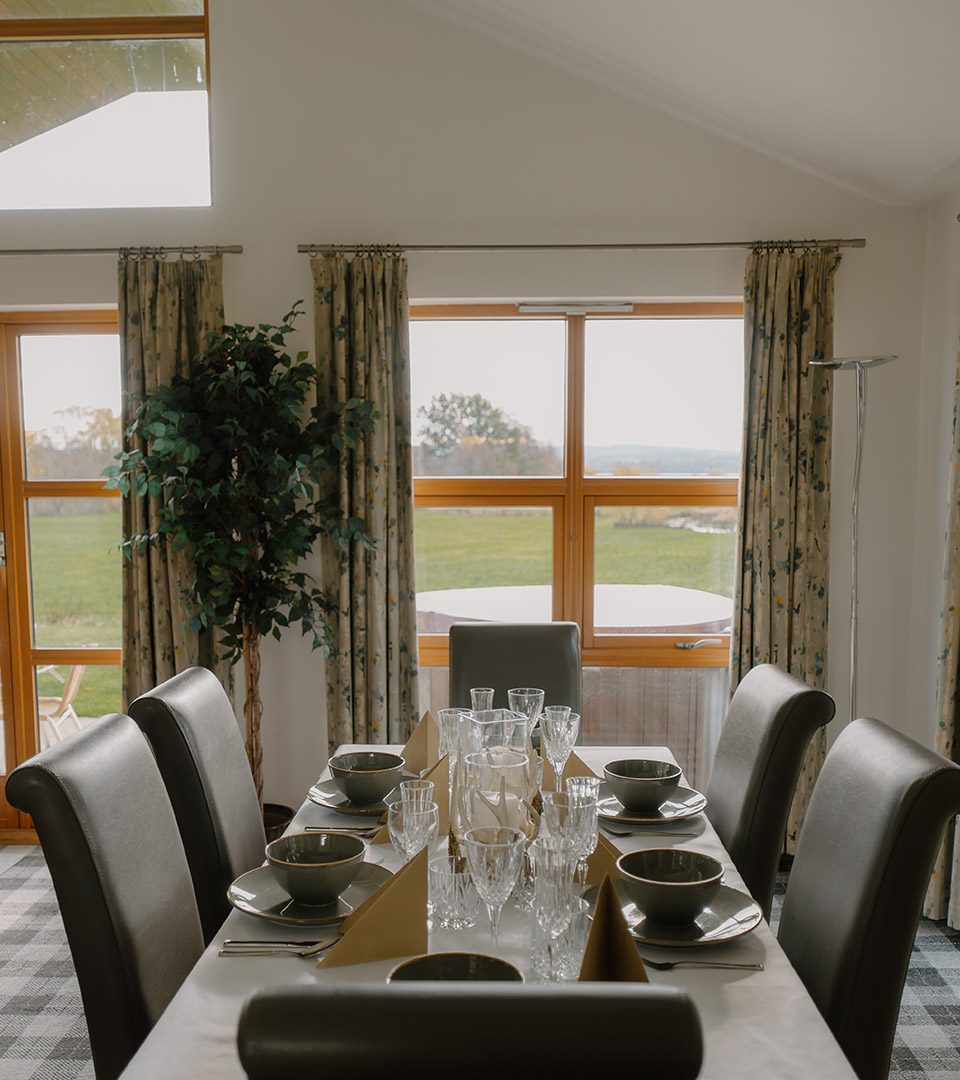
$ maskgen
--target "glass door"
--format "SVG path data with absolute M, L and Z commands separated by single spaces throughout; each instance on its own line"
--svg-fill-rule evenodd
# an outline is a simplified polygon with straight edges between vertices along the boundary
M 121 503 L 118 492 L 106 489 L 101 476 L 120 446 L 120 366 L 116 316 L 111 312 L 68 312 L 4 316 L 2 364 L 2 429 L 0 435 L 5 493 L 3 526 L 6 534 L 5 603 L 7 670 L 2 674 L 6 696 L 3 709 L 7 768 L 77 733 L 95 718 L 121 709 Z

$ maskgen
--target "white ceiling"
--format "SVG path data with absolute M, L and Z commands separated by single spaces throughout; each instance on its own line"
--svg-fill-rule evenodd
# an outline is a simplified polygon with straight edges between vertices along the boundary
M 960 0 L 555 0 L 406 0 L 411 4 L 818 176 L 886 202 L 909 204 L 927 201 L 960 185 Z

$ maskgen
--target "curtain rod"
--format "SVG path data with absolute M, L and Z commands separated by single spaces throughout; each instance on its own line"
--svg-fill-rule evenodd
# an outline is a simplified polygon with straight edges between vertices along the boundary
M 330 254 L 427 252 L 431 253 L 450 252 L 460 253 L 483 252 L 611 251 L 745 249 L 778 249 L 861 248 L 867 246 L 864 237 L 847 239 L 702 242 L 646 243 L 526 244 L 408 244 L 392 245 L 358 244 L 335 245 L 298 243 L 297 252 L 311 255 Z
M 118 256 L 122 253 L 128 253 L 136 257 L 149 257 L 170 254 L 190 255 L 219 254 L 243 254 L 243 245 L 191 245 L 166 247 L 160 246 L 96 247 L 80 248 L 36 248 L 0 249 L 0 256 L 71 255 L 113 255 Z

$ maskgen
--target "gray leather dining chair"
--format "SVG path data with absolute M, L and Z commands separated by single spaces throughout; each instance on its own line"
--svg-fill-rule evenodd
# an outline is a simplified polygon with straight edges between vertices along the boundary
M 245 1004 L 239 1021 L 238 1046 L 241 1062 L 250 1080 L 310 1080 L 320 1076 L 376 1080 L 414 1067 L 424 1076 L 449 1074 L 465 1078 L 592 1074 L 641 1076 L 646 1080 L 693 1080 L 701 1069 L 703 1046 L 699 1015 L 687 994 L 677 988 L 624 982 L 549 984 L 423 982 L 396 984 L 342 984 L 275 988 L 254 994 Z
M 874 719 L 859 719 L 848 725 L 828 753 L 810 801 L 787 886 L 778 933 L 780 943 L 861 1080 L 880 1080 L 887 1077 L 905 976 L 932 867 L 947 821 L 960 811 L 960 767 Z
M 470 688 L 486 685 L 495 689 L 494 707 L 507 708 L 507 690 L 521 686 L 541 687 L 545 692 L 545 703 L 568 705 L 576 712 L 580 712 L 581 693 L 580 638 L 578 624 L 571 622 L 530 623 L 464 623 L 453 623 L 449 632 L 449 706 L 456 708 L 470 708 Z
M 201 930 L 188 867 L 174 816 L 151 750 L 138 727 L 128 716 L 115 714 L 101 718 L 15 769 L 5 783 L 9 802 L 32 817 L 52 879 L 79 982 L 97 1080 L 118 1078 L 202 952 Z
M 209 942 L 222 925 L 230 909 L 226 896 L 229 885 L 240 875 L 263 863 L 266 843 L 261 810 L 232 704 L 218 679 L 207 668 L 188 668 L 132 702 L 129 712 L 150 741 L 177 820 L 194 885 L 205 942 Z
M 836 707 L 832 697 L 770 664 L 755 667 L 745 675 L 732 696 L 717 747 L 706 793 L 708 818 L 763 913 L 769 919 L 776 876 L 789 812 L 806 749 L 815 731 L 832 720 Z

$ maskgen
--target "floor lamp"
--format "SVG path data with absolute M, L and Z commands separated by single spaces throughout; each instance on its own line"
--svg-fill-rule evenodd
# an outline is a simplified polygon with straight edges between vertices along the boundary
M 849 720 L 856 719 L 856 689 L 858 634 L 858 558 L 859 536 L 859 494 L 867 399 L 867 369 L 897 360 L 897 355 L 873 355 L 857 357 L 837 357 L 825 360 L 810 360 L 809 366 L 821 367 L 834 371 L 855 371 L 857 382 L 856 415 L 857 423 L 857 437 L 853 479 L 851 549 L 852 563 L 851 574 Z

